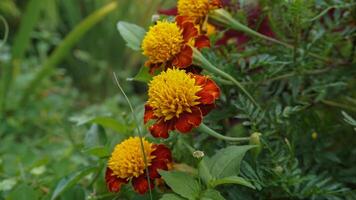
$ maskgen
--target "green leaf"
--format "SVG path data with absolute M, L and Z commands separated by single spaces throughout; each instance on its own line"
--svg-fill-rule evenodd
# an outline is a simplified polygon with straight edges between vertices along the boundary
M 102 158 L 110 156 L 110 151 L 106 148 L 108 147 L 91 147 L 93 148 L 85 149 L 84 148 L 83 153 L 89 154 L 97 157 Z
M 174 192 L 188 199 L 189 199 L 193 200 L 198 198 L 201 190 L 201 188 L 199 184 L 196 179 L 195 179 L 190 175 L 186 173 L 175 171 L 166 171 L 160 170 L 159 172 L 163 178 L 165 182 L 169 185 Z
M 213 187 L 215 187 L 219 185 L 226 184 L 234 184 L 241 185 L 255 189 L 255 187 L 249 182 L 243 178 L 242 177 L 234 176 L 229 176 L 231 177 L 227 177 L 220 179 L 215 180 L 210 182 L 210 185 Z
M 94 123 L 98 124 L 104 127 L 105 128 L 109 128 L 119 133 L 125 133 L 129 130 L 128 129 L 127 125 L 124 124 L 119 122 L 115 119 L 111 117 L 107 116 L 87 117 L 89 116 L 76 116 L 70 118 L 70 121 L 75 122 L 77 126 L 84 125 L 82 124 Z
M 207 184 L 213 179 L 215 178 L 211 175 L 211 174 L 208 167 L 209 159 L 210 158 L 206 156 L 199 162 L 198 169 L 199 175 L 201 179 L 202 179 L 205 184 Z
M 133 79 L 134 80 L 143 82 L 147 83 L 148 82 L 152 79 L 153 76 L 149 73 L 149 68 L 144 66 L 142 66 L 139 71 L 135 76 Z
M 162 200 L 185 200 L 185 198 L 183 198 L 175 194 L 165 194 L 159 199 Z
M 91 148 L 93 147 L 105 145 L 107 141 L 107 137 L 105 131 L 102 127 L 95 124 L 94 125 L 93 124 L 89 130 L 88 130 L 84 139 L 84 147 L 87 148 Z
M 209 189 L 204 191 L 199 199 L 202 200 L 225 200 L 225 198 L 221 195 L 219 191 L 213 189 Z
M 210 172 L 213 177 L 218 178 L 222 178 L 231 176 L 238 175 L 240 171 L 240 165 L 243 158 L 246 152 L 252 148 L 256 147 L 252 145 L 246 145 L 244 146 L 230 146 L 226 148 L 220 150 L 209 160 L 208 167 Z
M 139 51 L 141 48 L 141 43 L 146 33 L 146 31 L 141 27 L 127 22 L 119 21 L 117 25 L 117 29 L 118 29 L 121 35 L 126 42 L 126 45 L 130 48 L 136 51 Z
M 40 199 L 40 194 L 38 190 L 36 190 L 28 185 L 24 183 L 19 185 L 16 188 L 10 192 L 7 197 L 6 200 L 21 200 L 36 199 Z
M 71 188 L 82 178 L 87 175 L 93 172 L 99 168 L 96 167 L 89 167 L 80 171 L 73 173 L 70 175 L 61 179 L 60 181 L 57 185 L 53 193 L 52 194 L 51 200 L 53 200 L 60 196 L 62 193 Z

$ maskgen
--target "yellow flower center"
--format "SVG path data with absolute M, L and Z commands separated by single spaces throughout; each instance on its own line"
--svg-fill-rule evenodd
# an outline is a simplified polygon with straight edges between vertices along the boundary
M 209 0 L 178 0 L 177 6 L 179 15 L 181 15 L 195 18 L 199 18 L 203 17 L 207 15 L 209 11 Z
M 167 61 L 171 59 L 180 52 L 184 42 L 182 34 L 182 30 L 180 29 L 176 23 L 169 22 L 163 21 L 158 21 L 156 25 L 150 27 L 149 31 L 146 34 L 143 40 L 142 44 L 143 54 L 148 57 L 151 63 L 162 63 Z
M 195 94 L 203 88 L 195 84 L 195 79 L 188 74 L 186 74 L 184 70 L 173 69 L 169 69 L 166 71 L 161 73 L 153 78 L 149 84 L 148 97 L 148 103 L 153 109 L 154 115 L 159 118 L 163 117 L 165 121 L 173 118 L 174 117 L 179 117 L 179 115 L 185 111 L 187 112 L 191 112 L 191 107 L 199 104 L 201 102 L 197 101 L 200 97 Z
M 108 162 L 108 166 L 118 178 L 127 179 L 134 177 L 137 177 L 144 173 L 145 167 L 145 163 L 141 146 L 140 139 L 139 137 L 130 137 L 130 138 L 117 145 L 112 153 L 111 157 Z M 154 151 L 153 145 L 144 139 L 142 139 L 143 141 L 144 150 L 147 161 L 147 166 L 151 166 L 151 162 L 154 157 L 150 154 Z

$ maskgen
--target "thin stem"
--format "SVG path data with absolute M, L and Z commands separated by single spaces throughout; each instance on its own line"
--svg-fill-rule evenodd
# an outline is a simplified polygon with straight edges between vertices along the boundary
M 231 137 L 222 135 L 219 133 L 218 133 L 207 126 L 203 123 L 201 123 L 201 124 L 197 129 L 197 130 L 210 135 L 216 138 L 223 140 L 235 142 L 243 142 L 248 141 L 251 139 L 248 137 Z
M 149 188 L 150 199 L 152 200 L 153 199 L 150 185 L 151 185 L 149 176 L 149 172 L 147 163 L 148 163 L 144 148 L 143 139 L 143 134 L 138 122 L 138 120 L 136 116 L 132 105 L 128 97 L 121 86 L 115 73 L 115 72 L 113 73 L 115 81 L 122 94 L 124 95 L 125 99 L 127 102 L 131 111 L 133 117 L 136 124 L 136 128 L 139 135 L 140 141 L 140 145 L 142 150 L 143 158 L 144 156 L 145 170 L 147 175 L 146 177 L 148 182 Z
M 242 84 L 229 74 L 219 69 L 215 66 L 202 55 L 200 51 L 199 51 L 195 48 L 193 48 L 193 59 L 200 64 L 201 64 L 201 67 L 209 71 L 225 78 L 229 80 L 235 84 L 257 107 L 260 108 L 260 107 L 249 92 L 244 88 Z
M 351 107 L 348 105 L 343 104 L 336 102 L 328 100 L 321 100 L 322 103 L 329 106 L 337 107 L 348 110 L 355 112 L 356 112 L 356 108 L 355 107 Z

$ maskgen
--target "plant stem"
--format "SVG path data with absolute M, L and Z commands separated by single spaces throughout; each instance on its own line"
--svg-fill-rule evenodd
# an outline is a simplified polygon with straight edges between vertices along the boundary
M 151 181 L 149 177 L 148 162 L 145 151 L 143 141 L 143 132 L 140 127 L 139 122 L 137 118 L 134 110 L 130 100 L 121 86 L 115 73 L 115 72 L 113 73 L 115 81 L 122 94 L 123 94 L 125 99 L 128 104 L 131 111 L 131 113 L 136 124 L 136 128 L 139 135 L 140 141 L 140 145 L 142 152 L 144 160 L 145 170 L 146 174 L 147 174 L 146 178 L 147 178 L 148 185 L 151 185 Z M 147 187 L 149 188 L 149 191 L 150 199 L 153 200 L 151 187 Z
M 290 49 L 294 49 L 294 46 L 284 42 L 278 40 L 274 38 L 269 37 L 257 32 L 246 26 L 241 23 L 233 18 L 226 10 L 222 9 L 217 9 L 213 11 L 212 11 L 209 16 L 214 20 L 215 20 L 233 29 L 244 32 L 249 35 L 253 36 L 272 42 L 286 47 Z M 325 62 L 330 62 L 330 59 L 321 56 L 314 53 L 309 52 L 307 53 L 315 58 L 316 58 Z
M 210 135 L 216 138 L 223 140 L 235 142 L 241 142 L 248 141 L 251 139 L 248 137 L 231 137 L 222 135 L 213 130 L 207 126 L 203 123 L 201 123 L 201 124 L 197 129 L 197 130 Z
M 229 80 L 241 90 L 254 104 L 256 106 L 259 108 L 261 108 L 258 103 L 257 103 L 249 92 L 244 88 L 242 84 L 229 74 L 219 69 L 215 66 L 202 55 L 200 51 L 195 48 L 193 48 L 193 60 L 198 63 L 201 64 L 201 67 L 211 72 L 216 74 Z
M 328 100 L 321 100 L 322 103 L 329 106 L 337 107 L 347 110 L 351 111 L 356 112 L 356 108 L 351 106 L 336 102 Z

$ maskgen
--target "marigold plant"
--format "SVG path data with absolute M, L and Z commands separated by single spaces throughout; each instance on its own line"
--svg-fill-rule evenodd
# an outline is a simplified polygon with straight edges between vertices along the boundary
M 203 116 L 207 115 L 215 105 L 215 101 L 220 95 L 220 90 L 213 80 L 206 76 L 195 74 L 187 73 L 183 70 L 173 68 L 161 73 L 153 78 L 149 84 L 148 95 L 148 100 L 145 106 L 144 123 L 154 118 L 155 122 L 149 129 L 151 133 L 154 137 L 168 138 L 168 131 L 177 130 L 182 133 L 186 133 L 192 130 L 192 128 L 199 126 L 202 121 Z

